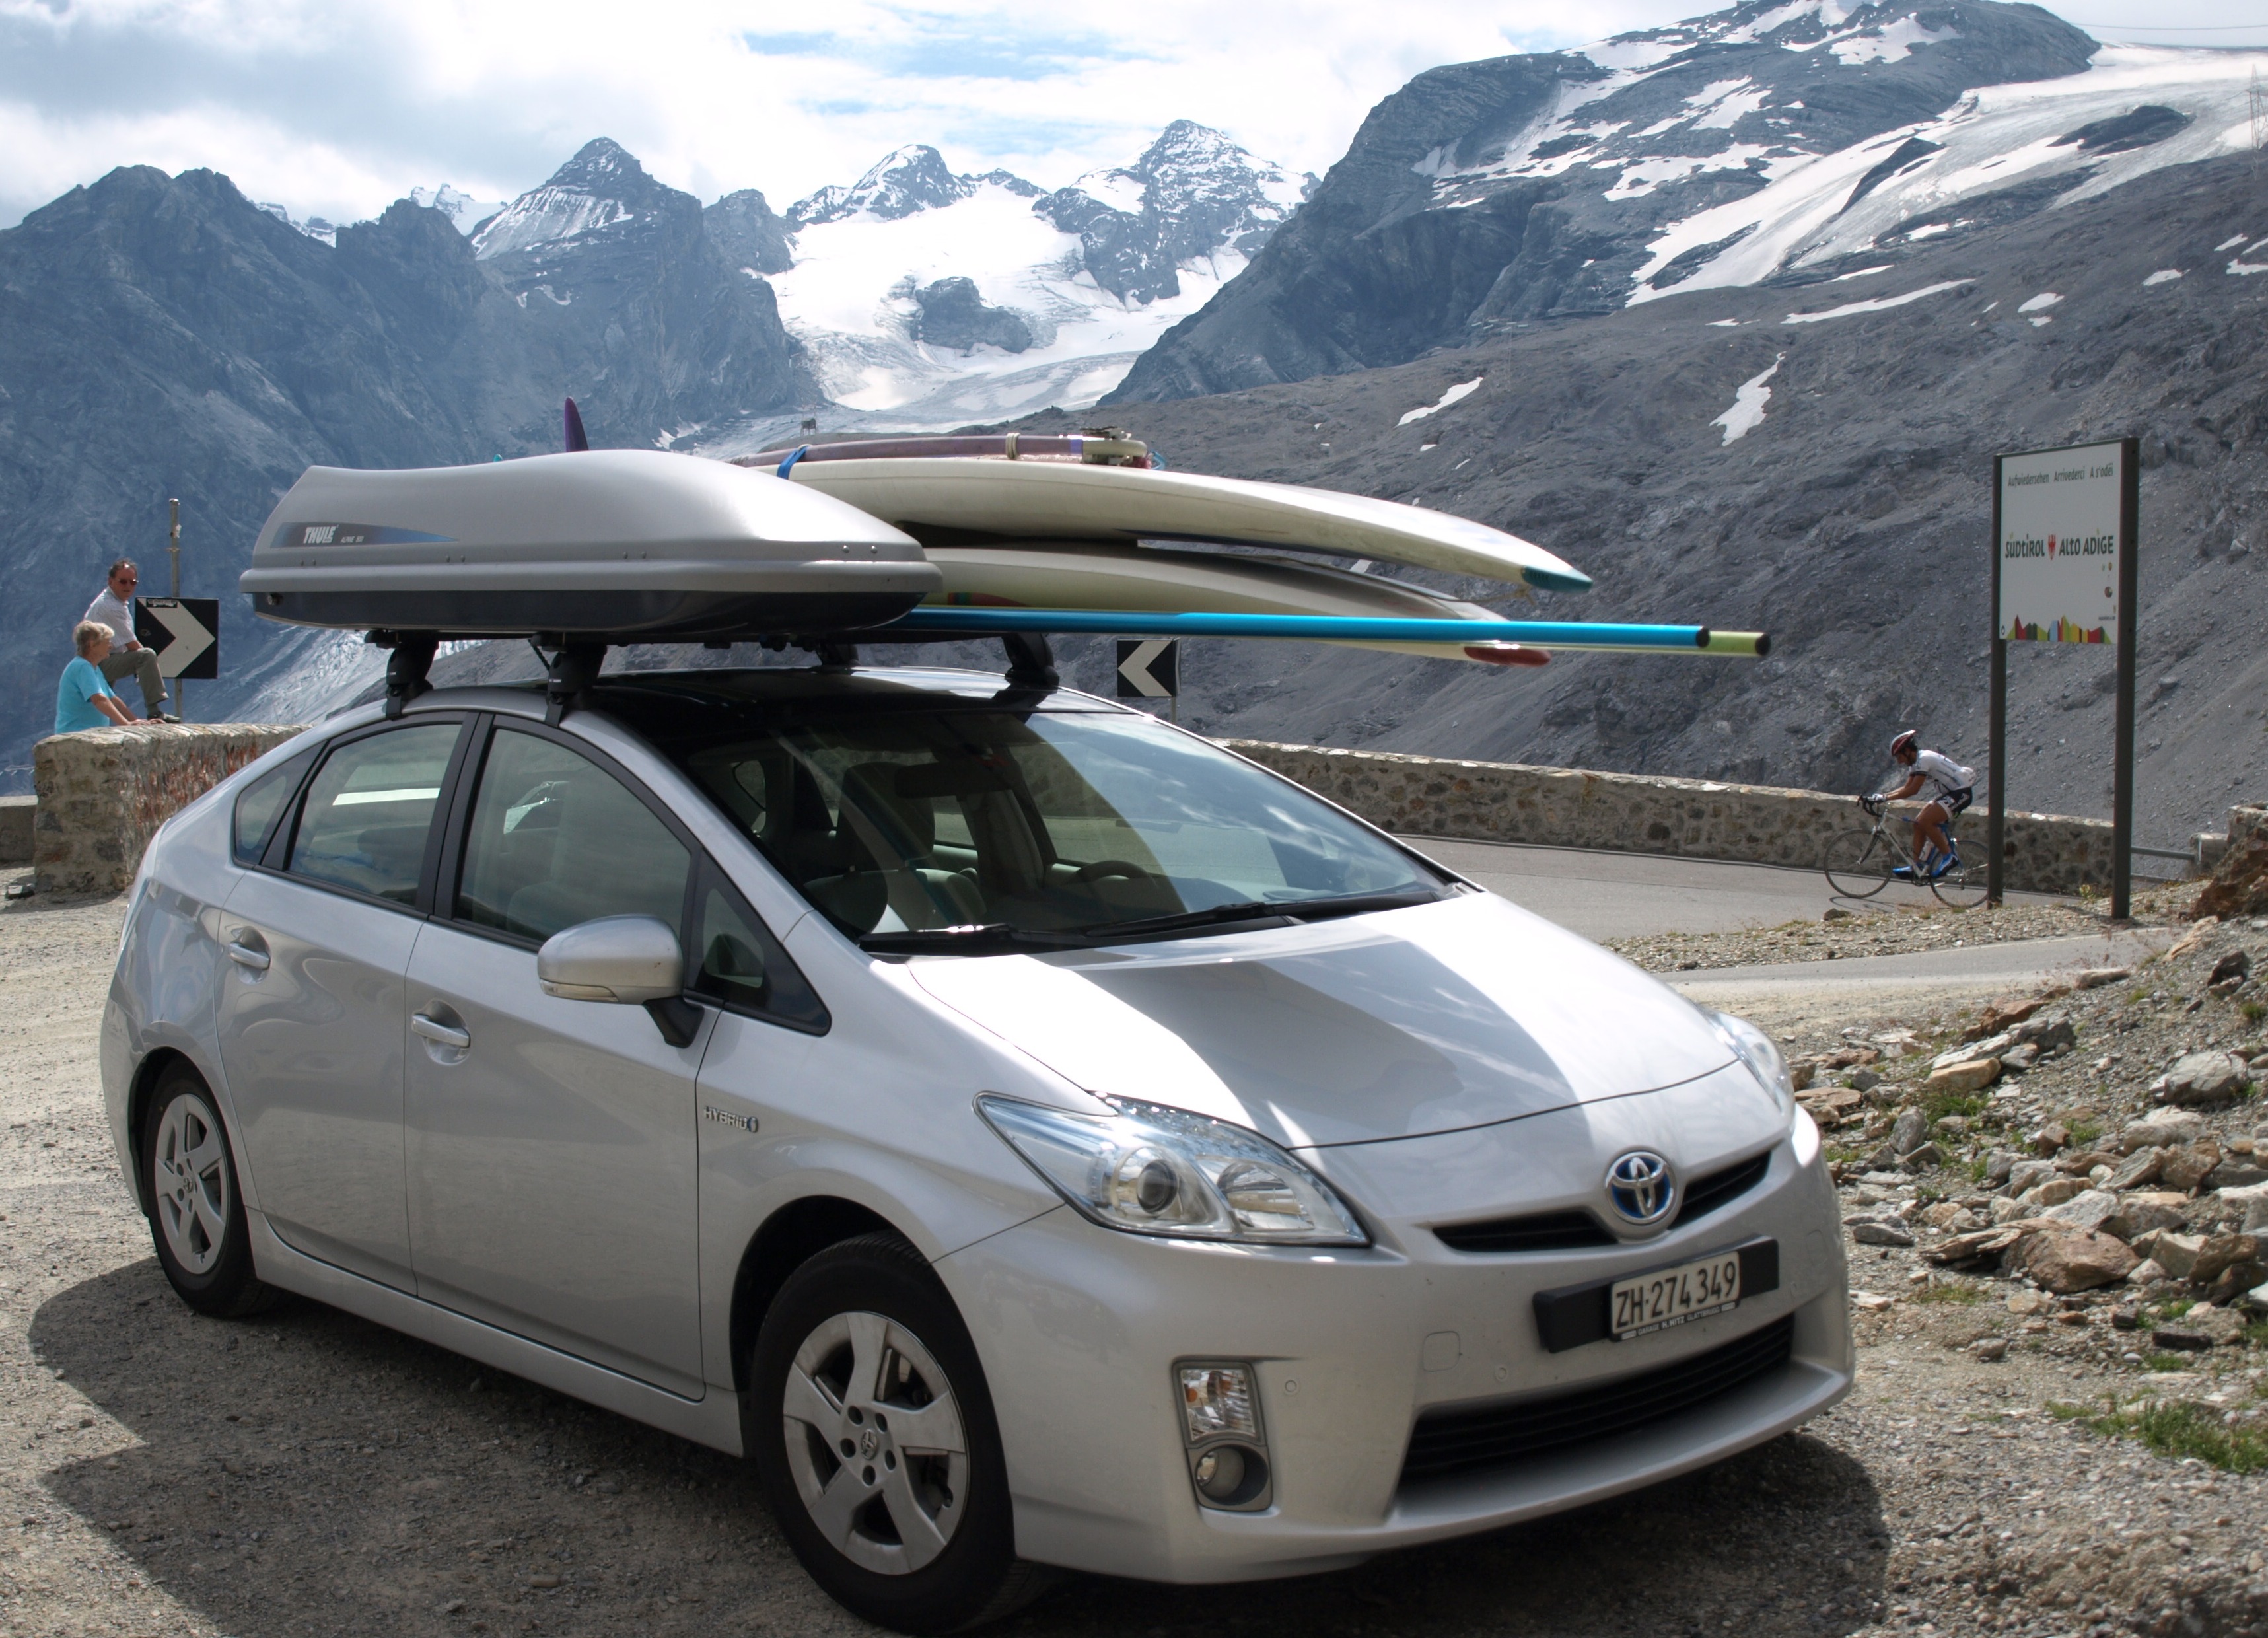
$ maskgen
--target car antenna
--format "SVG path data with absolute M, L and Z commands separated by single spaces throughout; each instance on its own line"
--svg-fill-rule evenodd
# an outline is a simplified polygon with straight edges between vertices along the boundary
M 568 453 L 587 452 L 590 446 L 582 419 L 574 399 L 571 396 L 563 400 L 563 415 L 564 450 Z

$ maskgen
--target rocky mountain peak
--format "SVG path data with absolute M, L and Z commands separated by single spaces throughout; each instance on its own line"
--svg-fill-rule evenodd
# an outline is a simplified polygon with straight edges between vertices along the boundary
M 1093 172 L 1035 203 L 1035 212 L 1082 240 L 1088 270 L 1102 286 L 1124 299 L 1145 303 L 1179 292 L 1178 267 L 1227 249 L 1249 256 L 1259 249 L 1315 183 L 1312 175 L 1293 179 L 1278 166 L 1256 159 L 1221 132 L 1185 119 L 1174 120 L 1131 166 Z
M 825 187 L 791 208 L 786 219 L 796 227 L 832 222 L 863 213 L 882 220 L 896 220 L 926 210 L 947 206 L 971 196 L 979 180 L 954 173 L 938 150 L 924 144 L 907 144 L 892 151 L 849 187 Z
M 601 137 L 591 140 L 541 186 L 521 196 L 482 225 L 474 235 L 475 255 L 482 260 L 558 243 L 655 213 L 689 198 L 651 178 L 633 155 L 611 139 Z
M 740 268 L 761 275 L 784 272 L 793 266 L 787 221 L 772 211 L 761 190 L 747 188 L 725 196 L 705 208 L 702 216 L 708 235 Z

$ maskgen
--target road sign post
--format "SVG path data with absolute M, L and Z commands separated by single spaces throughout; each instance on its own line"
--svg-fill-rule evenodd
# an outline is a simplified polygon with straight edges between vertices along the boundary
M 2112 442 L 1997 456 L 1993 483 L 1987 898 L 1997 904 L 2002 897 L 2006 852 L 2007 644 L 2013 640 L 2117 646 L 2111 917 L 2124 920 L 2131 911 L 2139 511 L 2139 440 L 2132 437 Z
M 169 499 L 169 529 L 168 550 L 171 565 L 171 595 L 177 601 L 181 592 L 180 556 L 180 504 L 177 497 Z M 175 680 L 173 689 L 173 706 L 176 714 L 187 720 L 185 680 Z
M 1161 638 L 1121 638 L 1116 640 L 1116 695 L 1123 699 L 1165 699 L 1173 719 L 1177 719 L 1178 674 L 1178 639 Z

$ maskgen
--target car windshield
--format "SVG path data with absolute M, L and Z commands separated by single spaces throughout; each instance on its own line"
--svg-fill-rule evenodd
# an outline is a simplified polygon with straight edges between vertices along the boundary
M 885 713 L 804 715 L 666 749 L 821 914 L 873 948 L 947 948 L 1004 942 L 1083 943 L 1353 911 L 1444 896 L 1445 881 L 1420 861 L 1283 780 L 1138 714 L 1101 711 L 1008 711 L 944 704 L 931 711 L 902 706 Z

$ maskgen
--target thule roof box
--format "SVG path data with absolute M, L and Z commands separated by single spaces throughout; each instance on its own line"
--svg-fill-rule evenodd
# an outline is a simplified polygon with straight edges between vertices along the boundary
M 789 634 L 853 631 L 895 619 L 943 584 L 916 540 L 845 502 L 766 473 L 660 450 L 580 452 L 461 467 L 398 470 L 310 468 L 272 512 L 239 584 L 261 617 L 303 625 L 457 638 L 528 636 L 577 645 L 696 640 L 763 632 Z

